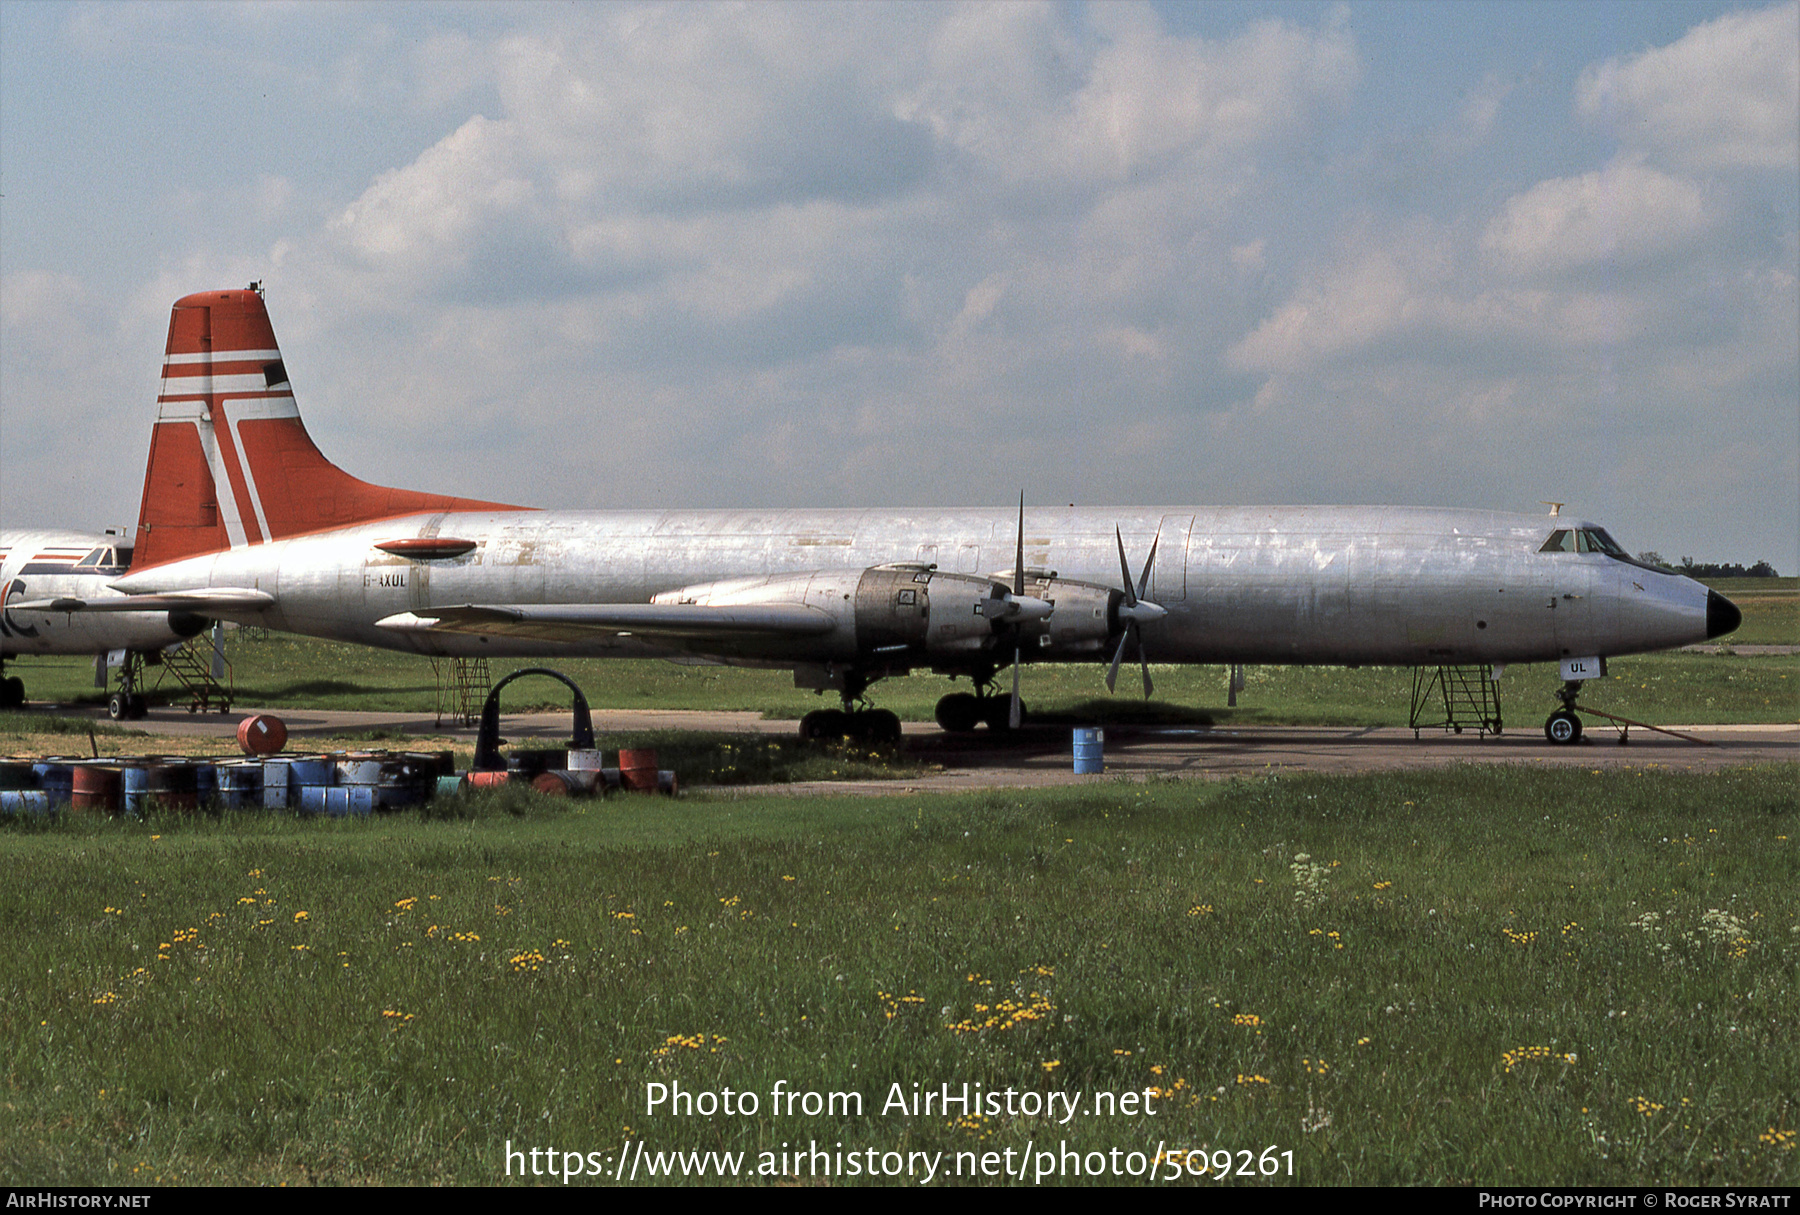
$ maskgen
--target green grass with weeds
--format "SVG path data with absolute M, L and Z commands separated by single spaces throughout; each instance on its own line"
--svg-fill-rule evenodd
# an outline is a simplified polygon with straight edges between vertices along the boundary
M 1025 671 L 1022 694 L 1034 715 L 1087 722 L 1248 723 L 1319 725 L 1406 725 L 1412 675 L 1408 669 L 1254 666 L 1245 669 L 1246 686 L 1235 709 L 1227 708 L 1223 667 L 1154 667 L 1155 700 L 1145 706 L 1135 672 L 1124 673 L 1118 697 L 1105 694 L 1102 665 L 1043 665 Z M 1612 659 L 1609 679 L 1591 682 L 1584 695 L 1595 707 L 1660 724 L 1793 721 L 1800 717 L 1800 654 L 1746 656 L 1679 652 Z M 431 713 L 437 706 L 429 661 L 416 656 L 271 635 L 231 644 L 239 707 L 308 708 Z M 836 702 L 793 687 L 790 673 L 722 667 L 685 667 L 663 662 L 578 659 L 554 663 L 578 683 L 595 709 L 745 710 L 790 720 Z M 26 681 L 34 701 L 100 704 L 104 695 L 91 687 L 91 667 L 76 659 L 37 658 L 8 664 Z M 1540 664 L 1510 667 L 1501 681 L 1503 703 L 1511 720 L 1535 726 L 1557 706 L 1558 669 Z M 922 673 L 875 683 L 872 700 L 909 721 L 931 721 L 938 698 L 971 685 Z M 567 693 L 535 681 L 503 692 L 503 712 L 568 708 Z M 495 679 L 513 667 L 496 663 Z
M 1103 1152 L 1127 1170 L 1156 1152 L 1292 1152 L 1293 1181 L 1311 1184 L 1799 1184 L 1800 854 L 1794 765 L 1704 773 L 1473 768 L 1348 778 L 1292 777 L 1225 784 L 1161 782 L 963 796 L 628 798 L 560 805 L 508 792 L 458 804 L 451 822 L 410 814 L 347 822 L 263 816 L 16 824 L 0 833 L 4 871 L 32 876 L 0 887 L 0 1011 L 5 1020 L 0 1159 L 14 1184 L 285 1183 L 500 1183 L 506 1147 L 596 1154 L 588 1163 L 676 1166 L 668 1151 L 742 1153 L 744 1176 L 783 1168 L 783 1145 L 941 1154 L 938 1183 L 968 1181 L 983 1152 Z M 889 1095 L 967 1083 L 1014 1096 L 1012 1114 L 884 1111 Z M 646 1112 L 650 1084 L 759 1095 L 755 1115 Z M 861 1113 L 772 1113 L 775 1087 L 862 1096 Z M 1154 1114 L 1094 1115 L 1093 1094 L 1149 1091 Z M 1068 1122 L 1018 1111 L 1051 1092 L 1083 1102 Z
M 1800 643 L 1800 577 L 1762 579 L 1742 578 L 1709 580 L 1708 585 L 1730 599 L 1743 613 L 1743 624 L 1724 641 L 1740 645 L 1791 645 Z

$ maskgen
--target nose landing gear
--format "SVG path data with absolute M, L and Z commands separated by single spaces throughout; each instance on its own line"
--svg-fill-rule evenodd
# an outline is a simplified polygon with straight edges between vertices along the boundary
M 1545 736 L 1550 743 L 1558 745 L 1570 745 L 1579 741 L 1583 732 L 1583 726 L 1579 717 L 1572 711 L 1565 709 L 1551 714 L 1544 726 Z
M 1579 742 L 1583 733 L 1583 723 L 1576 713 L 1577 701 L 1583 682 L 1579 680 L 1568 680 L 1556 693 L 1563 707 L 1550 715 L 1545 722 L 1544 731 L 1546 739 L 1553 745 L 1573 745 Z
M 1716 746 L 1713 742 L 1680 732 L 1623 717 L 1601 710 L 1580 706 L 1576 703 L 1583 681 L 1570 679 L 1556 694 L 1564 706 L 1550 715 L 1544 726 L 1545 737 L 1552 745 L 1574 745 L 1582 739 L 1583 725 L 1575 710 L 1579 707 L 1581 711 L 1595 717 L 1605 718 L 1606 722 L 1619 730 L 1618 744 L 1622 746 L 1629 743 L 1629 730 L 1633 726 L 1705 746 Z

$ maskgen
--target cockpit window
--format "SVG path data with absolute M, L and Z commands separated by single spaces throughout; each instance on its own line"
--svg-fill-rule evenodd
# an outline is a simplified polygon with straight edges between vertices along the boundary
M 1539 551 L 1545 553 L 1567 552 L 1572 553 L 1593 553 L 1605 555 L 1616 560 L 1656 572 L 1665 572 L 1635 559 L 1603 529 L 1597 528 L 1581 529 L 1560 529 L 1554 530 Z
M 1630 560 L 1630 555 L 1603 529 L 1593 529 L 1582 534 L 1588 537 L 1593 546 L 1591 550 L 1601 552 L 1609 556 L 1624 560 Z

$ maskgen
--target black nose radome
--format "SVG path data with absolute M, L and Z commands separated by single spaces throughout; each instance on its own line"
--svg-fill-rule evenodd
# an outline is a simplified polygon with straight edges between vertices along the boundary
M 1738 607 L 1729 600 L 1715 591 L 1708 590 L 1707 598 L 1706 635 L 1710 639 L 1734 632 L 1742 624 L 1742 614 Z

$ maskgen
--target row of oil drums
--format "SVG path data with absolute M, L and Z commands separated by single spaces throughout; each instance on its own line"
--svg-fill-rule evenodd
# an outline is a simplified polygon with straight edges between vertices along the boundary
M 153 803 L 170 809 L 288 810 L 339 817 L 414 806 L 440 795 L 516 781 L 555 796 L 593 796 L 612 791 L 676 793 L 675 772 L 657 769 L 654 750 L 621 751 L 619 768 L 604 767 L 599 750 L 514 751 L 504 771 L 458 773 L 451 752 L 360 751 L 227 759 L 151 756 L 0 761 L 0 815 L 48 813 L 66 806 L 82 812 L 139 816 Z
M 344 816 L 417 805 L 436 794 L 439 778 L 454 771 L 452 753 L 344 752 L 243 759 L 221 759 L 174 756 L 128 756 L 90 759 L 55 757 L 40 761 L 0 761 L 0 814 L 43 813 L 66 806 L 81 812 L 140 815 L 153 804 L 180 811 L 216 806 L 231 810 L 297 810 L 302 813 Z
M 656 752 L 652 749 L 624 749 L 618 752 L 618 767 L 605 767 L 600 749 L 573 749 L 565 750 L 516 750 L 508 754 L 506 770 L 471 771 L 457 779 L 457 785 L 440 784 L 441 792 L 455 788 L 485 788 L 508 783 L 527 783 L 538 792 L 552 796 L 585 797 L 614 792 L 660 793 L 673 796 L 679 790 L 675 771 L 658 769 Z

